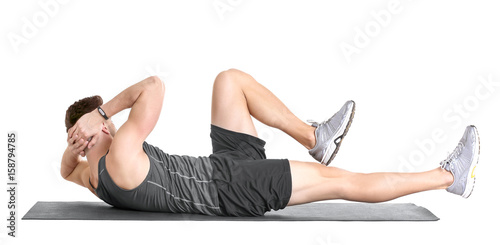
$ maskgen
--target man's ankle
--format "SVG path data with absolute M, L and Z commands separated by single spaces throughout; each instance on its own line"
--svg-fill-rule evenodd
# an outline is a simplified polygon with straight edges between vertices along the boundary
M 306 141 L 304 145 L 308 150 L 310 150 L 316 146 L 316 137 L 315 133 L 316 127 L 310 126 L 308 127 L 311 127 L 307 129 L 306 137 Z

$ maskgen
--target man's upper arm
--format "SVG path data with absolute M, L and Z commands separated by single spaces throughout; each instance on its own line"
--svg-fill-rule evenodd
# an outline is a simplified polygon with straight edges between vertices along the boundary
M 144 89 L 132 106 L 128 119 L 119 129 L 114 138 L 113 143 L 110 149 L 110 153 L 114 151 L 116 153 L 122 152 L 129 153 L 137 151 L 138 149 L 142 149 L 142 144 L 154 128 L 159 118 L 163 104 L 164 90 L 163 82 L 158 77 L 152 77 L 148 82 L 144 84 Z
M 65 179 L 69 181 L 73 182 L 79 185 L 86 187 L 86 182 L 88 182 L 90 172 L 89 171 L 89 165 L 87 161 L 83 160 L 81 160 L 74 169 Z
M 65 178 L 67 180 L 73 182 L 90 190 L 93 194 L 97 196 L 97 195 L 91 186 L 89 182 L 90 174 L 90 170 L 89 165 L 87 161 L 80 161 L 71 174 Z

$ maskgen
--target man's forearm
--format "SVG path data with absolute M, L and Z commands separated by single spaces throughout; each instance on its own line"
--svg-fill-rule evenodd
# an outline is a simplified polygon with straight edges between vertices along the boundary
M 69 176 L 80 162 L 81 161 L 81 157 L 71 152 L 70 148 L 68 147 L 65 151 L 62 158 L 61 165 L 61 170 L 60 172 L 62 177 L 65 178 Z
M 150 88 L 150 84 L 154 83 L 154 81 L 158 77 L 148 77 L 142 81 L 131 86 L 126 89 L 116 96 L 111 100 L 101 106 L 102 110 L 105 112 L 108 117 L 111 117 L 123 110 L 127 109 L 132 107 L 135 102 L 143 91 Z

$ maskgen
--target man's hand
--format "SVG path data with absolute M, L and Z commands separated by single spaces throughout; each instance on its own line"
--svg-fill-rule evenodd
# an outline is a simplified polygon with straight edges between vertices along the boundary
M 94 146 L 98 139 L 100 130 L 102 129 L 101 125 L 105 120 L 99 113 L 97 109 L 93 111 L 82 116 L 76 123 L 73 127 L 69 129 L 68 134 L 68 145 L 73 153 L 85 156 L 84 150 L 87 146 L 90 150 Z
M 67 142 L 68 142 L 68 148 L 72 154 L 73 153 L 76 157 L 76 155 L 81 155 L 79 156 L 85 157 L 85 153 L 84 150 L 88 145 L 89 141 L 87 141 L 83 139 L 82 138 L 78 139 L 78 135 L 74 134 L 73 137 L 69 138 Z

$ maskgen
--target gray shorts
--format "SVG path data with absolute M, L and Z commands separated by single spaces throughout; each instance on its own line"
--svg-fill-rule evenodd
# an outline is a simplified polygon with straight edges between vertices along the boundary
M 260 216 L 269 211 L 282 209 L 286 207 L 291 197 L 292 185 L 289 161 L 286 159 L 266 159 L 264 146 L 266 142 L 253 136 L 228 130 L 212 125 L 211 126 L 211 135 L 213 149 L 213 153 L 209 157 L 211 161 L 213 170 L 212 179 L 216 185 L 220 207 L 223 214 L 229 216 Z

